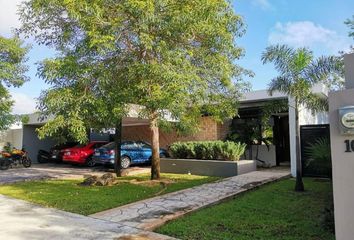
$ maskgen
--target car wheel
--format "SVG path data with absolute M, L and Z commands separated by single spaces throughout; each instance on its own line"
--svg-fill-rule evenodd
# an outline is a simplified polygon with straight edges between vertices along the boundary
M 91 167 L 95 166 L 96 163 L 95 162 L 93 158 L 92 157 L 88 157 L 86 161 L 86 165 L 89 167 Z
M 130 158 L 126 156 L 123 156 L 121 159 L 121 165 L 122 169 L 125 169 L 129 167 L 131 162 Z
M 161 153 L 160 156 L 160 158 L 167 158 L 166 154 Z

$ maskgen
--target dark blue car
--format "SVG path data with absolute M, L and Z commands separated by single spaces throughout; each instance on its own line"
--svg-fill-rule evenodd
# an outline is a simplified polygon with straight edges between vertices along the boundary
M 152 152 L 151 145 L 145 142 L 141 141 L 124 141 L 121 145 L 121 165 L 123 169 L 128 168 L 132 164 L 142 164 L 151 162 Z M 108 165 L 113 166 L 114 162 L 115 152 L 115 142 L 111 142 L 95 150 L 93 157 L 94 162 L 98 164 Z M 163 149 L 160 149 L 160 158 L 168 157 L 167 151 Z

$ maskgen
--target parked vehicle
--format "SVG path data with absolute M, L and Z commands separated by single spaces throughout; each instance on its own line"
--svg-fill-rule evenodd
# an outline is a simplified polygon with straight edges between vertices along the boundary
M 49 153 L 50 155 L 50 160 L 55 162 L 59 163 L 63 161 L 64 150 L 70 148 L 72 148 L 79 145 L 79 143 L 77 142 L 65 142 L 67 143 L 60 144 L 53 147 L 51 149 Z
M 51 157 L 50 152 L 46 151 L 47 150 L 40 149 L 37 154 L 37 159 L 38 163 L 46 163 L 50 161 Z
M 30 167 L 32 163 L 30 158 L 29 158 L 27 153 L 24 149 L 20 150 L 16 149 L 14 149 L 10 152 L 1 152 L 0 155 L 0 170 L 6 170 L 10 168 L 15 166 L 22 165 L 26 168 Z
M 94 141 L 87 144 L 83 144 L 75 146 L 76 147 L 68 148 L 63 150 L 63 162 L 67 162 L 73 164 L 86 165 L 91 167 L 95 165 L 95 163 L 92 158 L 94 151 L 95 148 L 98 148 L 108 143 L 109 142 L 103 141 Z
M 38 163 L 42 163 L 53 162 L 59 163 L 62 162 L 63 152 L 64 149 L 70 148 L 75 146 L 79 144 L 78 142 L 67 142 L 65 143 L 56 145 L 49 150 L 51 151 L 47 151 L 42 149 L 38 151 L 37 158 Z
M 124 141 L 121 145 L 121 167 L 125 169 L 129 167 L 132 164 L 138 164 L 151 163 L 152 152 L 151 145 L 145 142 L 141 141 Z M 111 142 L 95 150 L 94 154 L 93 159 L 96 163 L 106 165 L 111 167 L 114 165 L 115 151 L 115 142 Z M 160 149 L 160 157 L 164 158 L 169 156 L 167 151 L 163 149 Z

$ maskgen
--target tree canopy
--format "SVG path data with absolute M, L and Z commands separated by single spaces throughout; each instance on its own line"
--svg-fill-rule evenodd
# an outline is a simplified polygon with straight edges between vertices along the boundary
M 354 38 L 354 14 L 351 19 L 347 19 L 345 22 L 345 23 L 350 29 L 349 36 Z
M 152 131 L 153 163 L 156 162 L 158 145 L 158 124 L 165 121 L 167 116 L 178 120 L 177 125 L 184 129 L 192 129 L 197 125 L 199 117 L 207 113 L 220 121 L 236 114 L 237 102 L 246 86 L 240 76 L 250 73 L 235 63 L 243 54 L 243 49 L 237 46 L 236 41 L 245 31 L 242 18 L 235 13 L 229 1 L 221 0 L 85 0 L 79 1 L 31 0 L 22 4 L 21 15 L 22 25 L 20 32 L 28 36 L 34 36 L 37 42 L 55 48 L 58 53 L 57 57 L 43 61 L 38 74 L 53 86 L 42 94 L 40 108 L 43 116 L 54 115 L 54 119 L 40 129 L 40 136 L 51 136 L 64 128 L 69 129 L 69 134 L 81 141 L 87 140 L 84 132 L 86 127 L 114 126 L 117 121 L 128 114 L 128 107 L 131 103 L 143 106 L 140 117 L 149 118 Z
M 269 47 L 262 53 L 262 60 L 264 64 L 271 62 L 280 75 L 270 81 L 269 92 L 279 91 L 289 95 L 295 99 L 298 105 L 306 105 L 306 107 L 314 111 L 325 111 L 327 108 L 327 99 L 319 96 L 312 92 L 312 87 L 316 84 L 320 83 L 325 84 L 329 87 L 334 84 L 330 80 L 332 75 L 343 75 L 343 64 L 340 56 L 323 56 L 315 59 L 313 52 L 306 48 L 302 48 L 294 49 L 286 45 L 274 45 Z
M 269 63 L 273 63 L 280 75 L 271 80 L 268 89 L 271 94 L 277 91 L 287 94 L 291 98 L 293 99 L 294 103 L 289 106 L 295 109 L 296 133 L 296 167 L 297 169 L 295 190 L 300 191 L 304 190 L 302 179 L 302 170 L 300 154 L 300 139 L 299 112 L 302 105 L 306 107 L 314 112 L 326 111 L 328 107 L 327 98 L 313 92 L 313 88 L 316 84 L 321 83 L 325 84 L 330 87 L 336 77 L 330 77 L 333 75 L 337 76 L 342 75 L 343 67 L 342 58 L 334 56 L 315 58 L 313 52 L 306 48 L 299 48 L 295 49 L 285 45 L 273 45 L 266 48 L 266 49 L 262 54 L 262 60 L 264 64 Z
M 16 87 L 20 86 L 29 79 L 24 75 L 28 68 L 25 64 L 26 60 L 26 55 L 28 51 L 28 47 L 22 47 L 22 42 L 19 38 L 15 37 L 11 38 L 7 38 L 0 36 L 0 130 L 7 129 L 17 118 L 11 114 L 12 110 L 13 102 L 7 88 L 11 86 Z

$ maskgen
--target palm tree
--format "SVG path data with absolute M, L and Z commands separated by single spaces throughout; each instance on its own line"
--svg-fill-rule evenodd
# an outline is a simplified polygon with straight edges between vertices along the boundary
M 300 142 L 299 109 L 301 106 L 305 106 L 313 112 L 325 111 L 328 107 L 327 99 L 320 96 L 312 92 L 311 90 L 314 85 L 322 82 L 328 84 L 332 74 L 335 75 L 341 74 L 343 70 L 343 65 L 340 57 L 331 56 L 327 57 L 322 57 L 315 59 L 312 51 L 306 48 L 301 48 L 295 49 L 285 45 L 274 45 L 266 48 L 266 49 L 262 54 L 262 60 L 263 64 L 272 62 L 280 75 L 271 80 L 268 90 L 271 96 L 275 90 L 286 94 L 293 99 L 294 103 L 291 107 L 295 108 L 296 122 L 296 165 L 297 169 L 295 191 L 304 191 L 304 187 L 302 179 L 302 170 L 300 152 Z

